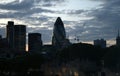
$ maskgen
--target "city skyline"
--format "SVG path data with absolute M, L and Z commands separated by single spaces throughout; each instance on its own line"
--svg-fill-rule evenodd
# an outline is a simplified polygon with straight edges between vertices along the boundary
M 43 43 L 49 43 L 51 42 L 54 23 L 57 17 L 60 16 L 62 19 L 65 26 L 67 36 L 68 34 L 71 42 L 76 42 L 74 41 L 75 35 L 76 35 L 80 37 L 80 42 L 93 42 L 93 40 L 101 38 L 104 38 L 105 40 L 109 40 L 108 45 L 114 42 L 115 44 L 115 40 L 117 35 L 117 29 L 120 28 L 119 23 L 120 25 L 119 20 L 120 16 L 119 13 L 119 9 L 118 9 L 120 5 L 119 6 L 120 1 L 118 0 L 113 0 L 115 1 L 109 0 L 101 0 L 103 1 L 97 0 L 86 0 L 82 1 L 74 0 L 76 1 L 70 0 L 6 0 L 2 0 L 0 3 L 0 8 L 1 12 L 0 17 L 0 34 L 5 35 L 5 31 L 4 31 L 7 21 L 12 20 L 16 23 L 14 24 L 23 24 L 27 25 L 27 32 L 37 32 L 42 34 L 42 37 Z
M 4 41 L 6 42 L 2 41 L 5 45 L 6 43 L 6 47 L 9 47 L 11 49 L 16 49 L 16 48 L 18 49 L 19 47 L 19 50 L 33 51 L 34 49 L 39 50 L 40 50 L 43 45 L 44 47 L 43 40 L 42 42 L 41 36 L 42 38 L 42 34 L 41 33 L 37 33 L 31 32 L 33 33 L 28 33 L 28 35 L 26 35 L 26 26 L 28 25 L 14 25 L 14 21 L 8 21 L 8 24 L 6 26 L 6 37 L 4 37 L 1 35 L 0 34 L 1 40 L 6 40 Z M 64 27 L 64 23 L 62 21 L 60 17 L 58 17 L 55 22 L 54 25 L 53 34 L 52 41 L 51 39 L 52 44 L 49 44 L 45 45 L 46 46 L 50 46 L 49 45 L 54 47 L 58 49 L 59 48 L 63 48 L 67 47 L 72 44 L 76 44 L 74 43 L 72 43 L 68 40 L 70 39 L 66 37 L 66 31 Z M 93 40 L 93 45 L 103 47 L 101 48 L 105 48 L 108 47 L 106 41 L 107 40 L 105 40 L 101 38 L 102 39 L 99 39 Z M 119 30 L 118 30 L 115 42 L 117 43 L 114 45 L 110 45 L 113 46 L 120 46 L 120 39 Z M 76 36 L 75 41 L 76 39 L 77 43 L 82 43 L 80 42 L 79 41 L 79 40 Z M 25 39 L 28 38 L 27 40 Z

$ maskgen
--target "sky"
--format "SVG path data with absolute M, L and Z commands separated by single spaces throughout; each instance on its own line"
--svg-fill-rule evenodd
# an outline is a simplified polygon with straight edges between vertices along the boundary
M 61 18 L 63 21 L 66 31 L 67 36 L 70 40 L 72 43 L 76 42 L 74 38 L 76 37 L 80 39 L 80 43 L 81 42 L 93 43 L 93 40 L 98 39 L 104 38 L 107 42 L 108 45 L 112 45 L 115 44 L 115 40 L 117 35 L 117 31 L 120 27 L 120 0 L 1 0 L 0 3 L 0 33 L 4 38 L 5 36 L 6 31 L 5 29 L 8 21 L 14 21 L 15 24 L 22 24 L 26 25 L 27 29 L 27 34 L 30 33 L 41 33 L 43 42 L 45 44 L 51 43 L 53 29 L 54 23 L 57 17 L 61 17 Z

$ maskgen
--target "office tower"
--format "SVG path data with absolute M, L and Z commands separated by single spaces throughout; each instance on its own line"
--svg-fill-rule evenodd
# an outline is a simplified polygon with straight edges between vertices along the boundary
M 43 43 L 42 45 L 41 34 L 39 33 L 29 33 L 28 36 L 28 47 L 30 48 L 28 48 L 30 52 L 33 52 L 40 51 L 42 48 Z
M 106 40 L 102 39 L 96 39 L 98 40 L 94 40 L 94 44 L 95 46 L 99 46 L 103 48 L 106 48 Z
M 14 25 L 14 22 L 12 21 L 8 21 L 8 26 L 7 24 L 6 28 L 7 26 L 6 31 L 7 34 L 6 35 L 7 42 L 10 49 L 11 50 L 21 51 L 25 51 L 26 47 L 26 26 L 24 25 Z
M 116 38 L 116 45 L 119 46 L 120 46 L 120 40 L 119 31 L 118 29 L 118 34 Z
M 58 48 L 62 48 L 68 45 L 63 45 L 66 44 L 66 40 L 67 42 L 66 38 L 66 34 L 65 30 L 64 25 L 60 17 L 58 17 L 54 25 L 53 31 L 52 44 L 54 47 Z M 67 43 L 69 43 L 69 39 L 68 42 Z
M 17 50 L 20 51 L 25 51 L 26 49 L 26 26 L 24 25 L 15 25 L 14 28 L 14 43 L 15 47 L 14 47 L 17 52 Z
M 12 21 L 8 21 L 8 25 L 6 27 L 6 34 L 7 32 L 6 37 L 8 42 L 9 48 L 14 49 L 14 22 Z

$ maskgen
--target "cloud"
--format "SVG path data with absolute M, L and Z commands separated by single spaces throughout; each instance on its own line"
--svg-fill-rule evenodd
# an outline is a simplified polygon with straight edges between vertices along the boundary
M 120 0 L 101 0 L 105 3 L 101 5 L 102 7 L 102 8 L 91 10 L 90 11 L 90 12 L 86 15 L 91 16 L 94 18 L 90 20 L 85 20 L 86 25 L 86 29 L 84 29 L 89 31 L 89 33 L 87 34 L 85 34 L 89 41 L 90 40 L 98 38 L 105 38 L 106 40 L 113 39 L 115 40 L 115 38 L 117 35 L 117 31 L 120 27 L 120 20 L 119 22 L 120 18 L 120 13 L 119 15 L 120 11 L 120 8 L 119 10 L 120 6 Z
M 83 20 L 82 22 L 78 22 L 80 21 L 69 23 L 71 22 L 67 23 L 72 25 L 71 27 L 75 29 L 71 29 L 69 27 L 69 31 L 70 30 L 69 33 L 71 37 L 70 38 L 74 39 L 75 37 L 75 33 L 78 36 L 81 41 L 92 41 L 96 39 L 104 38 L 106 40 L 110 40 L 115 41 L 117 35 L 117 31 L 120 27 L 120 13 L 119 15 L 120 11 L 120 0 L 101 0 L 101 1 L 104 3 L 100 5 L 101 7 L 102 8 L 93 9 L 85 11 L 83 10 L 82 12 L 78 12 L 78 13 L 74 10 L 75 11 L 69 14 L 75 14 L 73 15 L 77 14 L 75 15 L 79 17 L 81 16 L 79 14 L 83 13 L 86 17 L 92 17 L 92 18 L 88 20 Z M 96 0 L 96 1 L 100 1 L 100 0 Z M 108 45 L 110 44 L 112 43 L 108 43 Z M 72 39 L 71 41 L 73 41 Z
M 92 14 L 95 18 L 96 20 L 104 24 L 107 24 L 104 26 L 117 26 L 118 27 L 120 23 L 119 19 L 120 21 L 120 13 L 119 15 L 120 11 L 120 8 L 119 10 L 120 6 L 120 0 L 115 0 L 114 1 L 112 0 L 107 1 L 109 0 L 103 0 L 105 1 L 103 5 L 101 6 L 104 6 L 100 9 L 97 9 L 92 12 Z
M 57 13 L 57 11 L 54 11 L 49 9 L 45 9 L 43 8 L 44 6 L 48 7 L 52 7 L 54 5 L 51 5 L 56 3 L 56 6 L 59 2 L 59 4 L 65 0 L 24 0 L 18 1 L 20 0 L 16 0 L 5 4 L 0 4 L 0 10 L 1 10 L 0 14 L 0 18 L 13 18 L 23 20 L 21 19 L 27 20 L 25 19 L 29 18 L 33 19 L 31 18 L 35 19 L 36 18 L 41 20 L 44 19 L 39 17 L 41 17 L 41 13 Z M 36 15 L 36 16 L 33 15 L 37 14 Z
M 17 0 L 13 0 L 10 2 L 11 1 L 4 3 L 6 4 L 0 3 L 0 18 L 10 18 L 19 20 L 27 24 L 28 32 L 35 32 L 42 33 L 44 43 L 45 42 L 50 42 L 51 40 L 52 30 L 54 23 L 56 19 L 56 16 L 51 16 L 51 14 L 55 14 L 59 15 L 64 14 L 64 17 L 75 20 L 76 18 L 79 19 L 75 21 L 71 21 L 66 19 L 62 17 L 65 27 L 67 34 L 71 37 L 69 38 L 74 39 L 76 33 L 76 35 L 78 35 L 81 41 L 92 41 L 95 39 L 100 38 L 104 38 L 108 40 L 112 39 L 116 39 L 115 38 L 117 34 L 117 29 L 120 28 L 120 8 L 120 0 L 90 0 L 93 1 L 100 1 L 104 3 L 102 4 L 100 4 L 100 8 L 86 10 L 77 8 L 79 9 L 77 10 L 71 9 L 62 10 L 62 11 L 56 8 L 58 10 L 54 10 L 46 8 L 46 7 L 50 7 L 54 8 L 56 6 L 60 6 L 59 3 L 65 3 L 63 2 L 67 0 L 20 0 L 22 1 Z M 61 7 L 65 7 L 63 6 L 61 6 Z M 47 14 L 51 13 L 50 14 L 50 15 Z M 83 18 L 86 17 L 86 19 Z
M 59 3 L 65 0 L 22 0 L 20 3 L 19 0 L 15 0 L 15 1 L 10 2 L 6 4 L 0 4 L 0 10 L 1 10 L 0 14 L 0 18 L 10 18 L 22 21 L 25 23 L 32 25 L 40 25 L 45 22 L 49 22 L 48 19 L 52 17 L 50 17 L 45 15 L 42 15 L 42 13 L 55 13 L 57 12 L 49 9 L 47 9 L 41 8 L 45 6 L 44 4 L 50 4 L 52 6 L 53 3 L 57 3 L 57 2 Z M 39 4 L 43 4 L 42 6 Z
M 34 2 L 33 1 L 35 0 L 29 0 L 31 1 L 27 0 L 23 0 L 22 2 L 19 2 L 19 0 L 18 0 L 5 4 L 0 4 L 0 9 L 13 10 L 22 10 L 27 9 L 28 11 L 30 7 L 31 8 L 32 7 Z
M 13 1 L 8 3 L 3 4 L 5 3 L 1 4 L 0 5 L 0 9 L 11 10 L 24 10 L 25 11 L 30 9 L 35 6 L 45 6 L 49 7 L 50 6 L 54 6 L 58 1 L 60 3 L 64 1 L 65 0 L 20 0 L 22 1 L 18 0 Z
M 85 10 L 81 9 L 79 10 L 62 10 L 61 13 L 68 14 L 74 14 L 72 15 L 77 14 L 85 13 Z

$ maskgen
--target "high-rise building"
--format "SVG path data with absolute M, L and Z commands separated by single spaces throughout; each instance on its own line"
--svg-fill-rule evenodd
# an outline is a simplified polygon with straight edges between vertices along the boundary
M 116 38 L 116 45 L 119 46 L 120 46 L 120 40 L 119 31 L 118 29 L 118 34 Z
M 102 39 L 96 39 L 98 40 L 94 40 L 94 44 L 95 46 L 99 46 L 103 48 L 106 48 L 106 40 Z
M 14 28 L 14 40 L 15 50 L 24 51 L 26 50 L 26 26 L 24 25 L 15 25 Z
M 12 21 L 8 21 L 8 25 L 6 27 L 6 36 L 8 43 L 9 46 L 12 50 L 14 47 L 14 22 Z
M 39 33 L 29 33 L 28 36 L 28 45 L 29 49 L 28 47 L 29 51 L 29 52 L 33 52 L 40 51 L 41 50 L 43 45 L 41 37 L 41 34 Z
M 8 25 L 5 27 L 7 27 L 6 30 L 6 34 L 7 32 L 6 37 L 8 45 L 11 50 L 16 50 L 17 52 L 17 50 L 21 51 L 25 51 L 26 47 L 26 26 L 24 25 L 14 25 L 14 22 L 12 21 L 8 21 Z
M 52 44 L 54 47 L 58 48 L 62 48 L 67 46 L 69 46 L 64 44 L 70 44 L 69 40 L 66 40 L 66 34 L 65 30 L 64 25 L 60 17 L 58 17 L 54 25 L 53 31 Z M 66 43 L 66 41 L 67 41 L 67 42 Z

